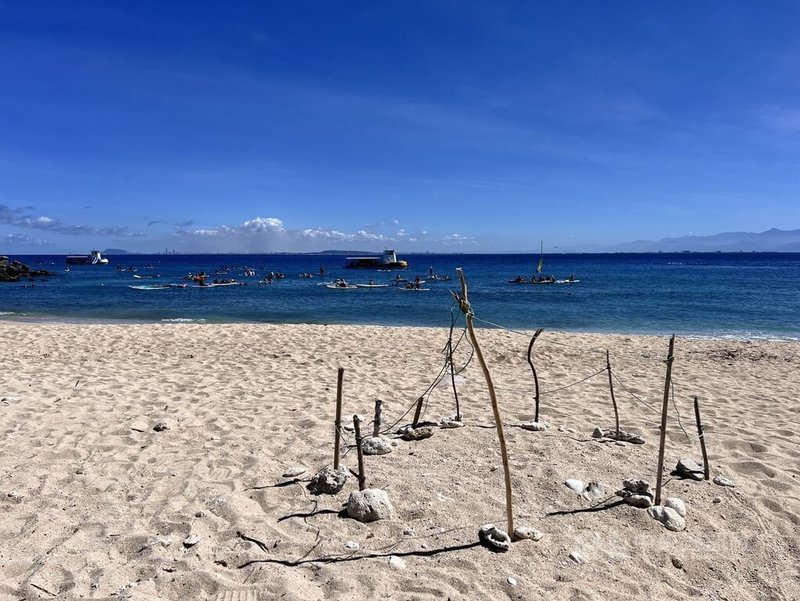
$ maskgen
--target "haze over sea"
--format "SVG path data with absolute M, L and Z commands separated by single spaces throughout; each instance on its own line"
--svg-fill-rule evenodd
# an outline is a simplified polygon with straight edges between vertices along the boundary
M 51 270 L 55 276 L 34 282 L 0 285 L 0 315 L 5 319 L 112 322 L 237 322 L 363 324 L 449 327 L 455 308 L 449 290 L 459 288 L 455 268 L 463 267 L 469 288 L 469 296 L 479 326 L 570 331 L 750 338 L 800 339 L 800 253 L 645 253 L 639 254 L 544 254 L 544 273 L 564 279 L 573 273 L 578 282 L 572 284 L 522 285 L 508 282 L 517 276 L 531 277 L 538 259 L 536 255 L 455 254 L 402 255 L 410 263 L 407 271 L 345 270 L 343 255 L 112 255 L 108 266 L 72 266 L 65 272 L 64 255 L 15 257 L 33 267 Z M 342 277 L 353 283 L 390 283 L 399 272 L 402 278 L 426 277 L 430 268 L 453 279 L 425 284 L 429 291 L 407 292 L 393 286 L 377 289 L 330 290 L 318 284 Z M 130 285 L 154 283 L 187 283 L 183 276 L 202 271 L 243 282 L 248 285 L 204 289 L 193 287 L 146 291 L 129 289 Z M 281 272 L 287 277 L 261 286 L 258 281 L 269 271 Z M 243 277 L 244 265 L 256 269 L 257 277 Z M 212 273 L 223 266 L 233 266 L 225 276 Z M 304 271 L 316 275 L 312 280 L 298 277 Z M 318 274 L 323 264 L 327 272 L 323 279 Z M 133 279 L 134 274 L 159 278 Z

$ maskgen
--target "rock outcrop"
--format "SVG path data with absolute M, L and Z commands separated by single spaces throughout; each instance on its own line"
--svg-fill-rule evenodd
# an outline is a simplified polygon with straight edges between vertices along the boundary
M 15 282 L 22 278 L 27 278 L 53 275 L 45 270 L 32 270 L 27 265 L 15 260 L 11 260 L 6 256 L 0 256 L 0 282 Z

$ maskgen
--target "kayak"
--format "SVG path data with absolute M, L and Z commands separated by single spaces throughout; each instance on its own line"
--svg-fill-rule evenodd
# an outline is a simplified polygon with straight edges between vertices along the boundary
M 246 282 L 221 282 L 219 283 L 210 283 L 203 285 L 197 285 L 191 286 L 197 288 L 210 288 L 230 286 L 242 286 L 246 285 Z
M 128 288 L 135 290 L 159 290 L 170 289 L 172 286 L 165 284 L 161 285 L 129 285 Z
M 345 284 L 328 283 L 330 284 L 325 284 L 325 288 L 332 289 L 346 290 L 347 289 L 355 289 L 359 286 L 355 285 Z

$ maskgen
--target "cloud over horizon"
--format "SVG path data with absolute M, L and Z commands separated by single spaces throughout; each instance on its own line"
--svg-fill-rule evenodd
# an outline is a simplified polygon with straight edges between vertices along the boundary
M 386 242 L 393 242 L 394 239 L 383 234 L 362 229 L 352 232 L 344 232 L 333 228 L 315 227 L 299 229 L 287 229 L 282 219 L 274 217 L 263 217 L 259 216 L 237 225 L 222 224 L 207 228 L 190 229 L 178 225 L 173 234 L 187 246 L 200 246 L 203 251 L 224 252 L 270 252 L 274 251 L 301 252 L 320 250 L 319 243 L 323 242 L 336 248 L 338 244 Z
M 26 235 L 14 233 L 11 233 L 6 235 L 3 240 L 7 246 L 23 246 L 42 247 L 53 246 L 53 243 L 46 240 L 36 239 Z
M 99 227 L 66 223 L 60 220 L 43 215 L 36 217 L 26 213 L 22 208 L 14 208 L 0 204 L 0 225 L 7 225 L 27 229 L 41 230 L 69 236 L 79 236 L 84 235 L 118 237 L 142 237 L 143 233 L 133 232 L 126 226 Z

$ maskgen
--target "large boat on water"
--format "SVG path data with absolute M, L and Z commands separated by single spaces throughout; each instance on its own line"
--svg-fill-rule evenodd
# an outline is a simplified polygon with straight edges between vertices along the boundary
M 369 256 L 347 257 L 345 265 L 346 268 L 379 269 L 405 269 L 409 266 L 406 260 L 398 260 L 395 251 L 391 249 L 386 249 L 381 256 Z
M 69 264 L 96 265 L 106 265 L 110 262 L 107 258 L 103 258 L 99 250 L 92 250 L 89 255 L 66 255 L 66 263 Z

